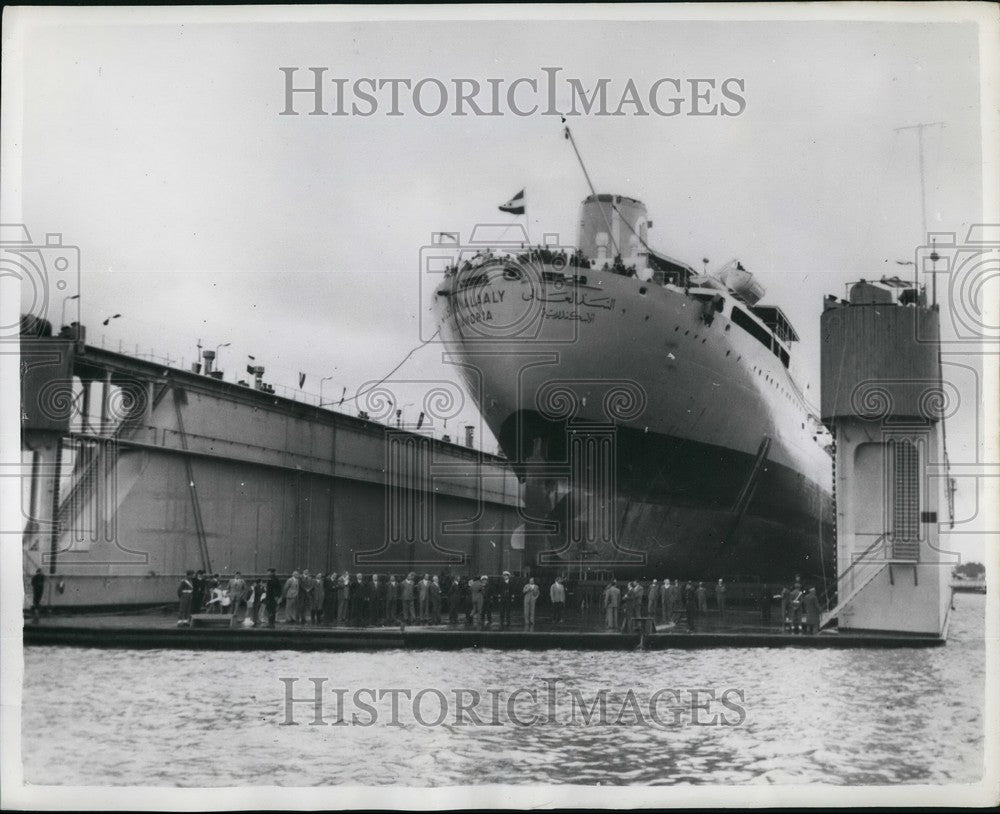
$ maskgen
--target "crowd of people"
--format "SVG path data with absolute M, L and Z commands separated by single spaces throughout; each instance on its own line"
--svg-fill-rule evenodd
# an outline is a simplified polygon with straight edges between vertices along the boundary
M 700 617 L 704 617 L 709 611 L 709 591 L 703 582 L 665 579 L 661 580 L 653 579 L 646 584 L 639 580 L 631 580 L 621 588 L 616 580 L 612 580 L 603 593 L 602 600 L 605 616 L 605 625 L 608 630 L 630 631 L 635 620 L 645 620 L 651 625 L 657 624 L 675 625 L 684 620 L 689 630 L 695 630 Z M 723 579 L 719 579 L 712 589 L 715 607 L 722 618 L 725 614 L 727 607 L 726 597 L 728 589 Z
M 229 580 L 200 571 L 189 571 L 177 587 L 180 606 L 178 625 L 189 625 L 193 613 L 230 613 L 232 625 L 276 627 L 280 609 L 282 622 L 291 625 L 332 625 L 357 627 L 403 625 L 460 625 L 481 629 L 510 630 L 515 609 L 521 610 L 519 621 L 525 631 L 535 631 L 537 605 L 544 589 L 533 577 L 518 580 L 507 570 L 499 576 L 435 575 L 410 572 L 404 576 L 345 572 L 325 574 L 302 569 L 280 579 L 273 568 L 266 577 L 245 578 L 237 571 Z M 629 632 L 639 628 L 654 629 L 657 624 L 672 626 L 683 623 L 694 632 L 711 611 L 721 620 L 726 619 L 728 587 L 722 578 L 709 588 L 703 581 L 653 580 L 610 581 L 598 598 L 607 630 Z M 792 587 L 775 594 L 765 586 L 760 602 L 764 623 L 770 624 L 772 603 L 780 603 L 783 630 L 798 633 L 818 633 L 820 618 L 820 604 L 814 587 L 804 592 L 798 578 Z M 564 578 L 558 575 L 546 586 L 551 625 L 564 624 L 568 594 Z M 581 591 L 581 608 L 587 608 L 588 596 Z
M 781 593 L 771 596 L 766 615 L 766 620 L 770 621 L 770 604 L 775 601 L 779 601 L 783 632 L 813 634 L 819 631 L 821 608 L 815 587 L 810 587 L 805 591 L 800 581 L 796 580 L 791 588 L 783 587 Z
M 535 630 L 535 608 L 542 590 L 533 577 L 521 584 L 506 570 L 500 577 L 423 574 L 392 575 L 353 573 L 312 574 L 308 569 L 296 570 L 286 579 L 279 579 L 274 568 L 269 570 L 267 578 L 245 579 L 239 571 L 227 582 L 218 574 L 208 575 L 201 571 L 188 571 L 178 586 L 179 610 L 178 626 L 189 626 L 194 613 L 230 613 L 232 625 L 276 627 L 279 608 L 283 610 L 283 623 L 295 625 L 348 625 L 354 627 L 399 625 L 425 625 L 464 624 L 468 627 L 510 629 L 515 603 L 521 602 L 524 630 Z M 567 594 L 561 577 L 556 577 L 549 589 L 554 624 L 562 624 Z

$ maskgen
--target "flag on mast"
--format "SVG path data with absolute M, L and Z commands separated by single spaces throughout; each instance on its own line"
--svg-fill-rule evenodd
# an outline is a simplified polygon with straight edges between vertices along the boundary
M 524 190 L 522 189 L 505 204 L 499 206 L 499 210 L 508 213 L 516 215 L 523 215 L 525 212 L 525 199 Z

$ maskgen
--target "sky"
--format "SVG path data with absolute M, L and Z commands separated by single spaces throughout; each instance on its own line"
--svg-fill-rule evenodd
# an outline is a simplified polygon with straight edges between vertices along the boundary
M 648 204 L 653 247 L 697 266 L 707 257 L 712 270 L 737 257 L 767 287 L 766 301 L 783 307 L 801 336 L 792 365 L 797 378 L 819 402 L 819 317 L 824 293 L 843 295 L 847 281 L 901 273 L 923 243 L 917 133 L 898 129 L 924 122 L 945 122 L 923 132 L 927 228 L 964 237 L 984 217 L 979 35 L 974 23 L 680 21 L 181 23 L 176 13 L 170 22 L 54 22 L 25 30 L 19 180 L 12 193 L 10 160 L 5 169 L 4 222 L 24 222 L 37 242 L 51 231 L 81 251 L 80 312 L 91 343 L 191 363 L 198 348 L 230 343 L 220 359 L 230 381 L 253 355 L 279 390 L 316 400 L 322 379 L 327 400 L 382 377 L 414 351 L 392 379 L 457 380 L 437 343 L 426 344 L 430 298 L 419 252 L 437 231 L 470 233 L 476 223 L 510 223 L 496 207 L 524 187 L 531 238 L 554 232 L 571 245 L 587 182 L 555 115 L 421 116 L 404 97 L 402 116 L 386 116 L 386 94 L 374 116 L 285 116 L 284 65 L 304 84 L 311 66 L 327 67 L 326 77 L 440 79 L 546 80 L 542 68 L 561 68 L 556 104 L 564 112 L 571 102 L 567 77 L 589 90 L 606 77 L 613 108 L 629 79 L 644 91 L 660 78 L 742 79 L 745 108 L 738 116 L 570 116 L 568 122 L 597 190 L 629 195 Z M 962 395 L 962 408 L 948 427 L 951 461 L 981 460 L 980 363 L 973 354 L 951 372 Z M 469 402 L 458 424 L 474 424 L 484 449 L 496 446 Z M 974 489 L 964 490 L 962 509 L 974 513 Z M 53 296 L 48 317 L 57 322 L 62 302 Z

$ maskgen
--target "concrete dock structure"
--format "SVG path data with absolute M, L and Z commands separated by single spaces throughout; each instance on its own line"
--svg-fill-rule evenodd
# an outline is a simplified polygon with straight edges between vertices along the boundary
M 326 573 L 441 571 L 492 573 L 520 566 L 520 552 L 510 550 L 509 537 L 518 524 L 519 486 L 502 459 L 442 439 L 435 406 L 448 401 L 428 394 L 424 427 L 394 426 L 383 416 L 358 417 L 275 394 L 260 378 L 241 384 L 223 381 L 216 371 L 194 372 L 87 345 L 78 326 L 57 335 L 22 336 L 22 425 L 25 449 L 33 453 L 24 542 L 25 574 L 41 567 L 48 576 L 44 604 L 55 607 L 147 605 L 176 600 L 177 583 L 187 569 L 261 576 L 272 566 L 282 575 L 303 567 Z
M 949 398 L 941 379 L 938 306 L 928 304 L 923 290 L 896 278 L 873 283 L 862 280 L 851 286 L 848 300 L 827 297 L 822 318 L 822 419 L 834 435 L 838 579 L 836 604 L 824 615 L 824 625 L 836 620 L 840 631 L 872 631 L 935 637 L 946 635 L 953 558 L 940 549 L 938 532 L 950 500 L 942 417 Z

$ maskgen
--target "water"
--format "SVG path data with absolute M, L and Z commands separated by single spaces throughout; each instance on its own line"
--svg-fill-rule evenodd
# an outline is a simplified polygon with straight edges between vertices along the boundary
M 628 653 L 499 651 L 347 653 L 219 653 L 26 647 L 23 716 L 24 779 L 33 784 L 209 786 L 240 785 L 384 785 L 441 786 L 489 783 L 662 784 L 832 783 L 836 784 L 973 783 L 982 776 L 984 689 L 984 596 L 957 594 L 948 645 L 942 648 L 903 650 L 740 649 Z M 390 726 L 390 700 L 374 703 L 379 717 L 374 726 L 312 726 L 312 705 L 293 706 L 294 726 L 285 726 L 285 689 L 279 677 L 296 677 L 295 696 L 312 696 L 310 677 L 328 677 L 324 689 L 347 688 L 346 714 L 371 719 L 350 700 L 358 688 L 439 688 L 451 699 L 443 725 L 421 727 L 405 697 L 400 699 L 399 726 Z M 746 720 L 739 726 L 693 725 L 691 712 L 659 715 L 662 724 L 614 722 L 630 687 L 648 719 L 648 700 L 655 690 L 701 688 L 742 690 Z M 503 699 L 497 726 L 455 725 L 454 688 L 474 688 L 486 698 L 476 710 L 487 723 L 493 718 L 487 688 L 536 688 L 541 698 L 513 705 L 520 720 L 546 711 L 545 678 L 557 678 L 556 723 L 518 726 L 508 720 Z M 578 689 L 589 703 L 601 687 L 609 688 L 608 721 L 570 724 L 572 703 L 566 689 Z M 697 713 L 700 720 L 738 721 L 734 711 L 710 701 L 710 711 Z M 429 695 L 420 714 L 427 722 L 441 709 L 438 697 Z M 328 691 L 322 712 L 328 722 L 338 719 L 334 695 Z

